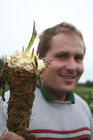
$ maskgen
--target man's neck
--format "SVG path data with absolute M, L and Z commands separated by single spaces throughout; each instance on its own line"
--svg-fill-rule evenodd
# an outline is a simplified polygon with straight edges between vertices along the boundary
M 56 91 L 48 88 L 44 86 L 48 93 L 49 93 L 53 100 L 64 101 L 66 100 L 67 94 L 68 93 L 63 93 L 59 91 L 56 92 Z
M 40 80 L 39 78 L 37 85 L 37 86 L 41 91 L 41 92 L 44 96 L 46 100 L 50 102 L 55 101 L 63 103 L 61 102 L 63 102 L 67 103 L 65 102 L 75 103 L 73 91 L 69 93 L 68 92 L 64 92 L 56 90 L 58 91 L 56 93 L 55 90 L 50 90 L 50 89 L 45 87 L 43 82 L 43 85 L 40 81 Z

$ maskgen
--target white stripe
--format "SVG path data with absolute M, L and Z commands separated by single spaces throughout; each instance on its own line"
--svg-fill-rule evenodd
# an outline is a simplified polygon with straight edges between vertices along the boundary
M 39 137 L 37 138 L 45 138 L 43 137 L 50 138 L 72 138 L 81 136 L 86 135 L 90 135 L 90 131 L 86 130 L 84 130 L 82 131 L 68 134 L 67 133 L 65 134 L 61 134 L 47 133 L 37 133 L 35 134 Z

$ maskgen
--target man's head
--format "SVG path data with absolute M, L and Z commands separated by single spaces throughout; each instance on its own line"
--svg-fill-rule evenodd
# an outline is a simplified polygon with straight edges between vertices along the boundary
M 59 33 L 69 34 L 67 35 L 75 34 L 79 36 L 83 42 L 84 43 L 83 37 L 81 32 L 74 26 L 71 24 L 65 22 L 61 22 L 63 23 L 57 24 L 57 25 L 52 27 L 45 30 L 44 31 L 39 37 L 40 41 L 38 45 L 37 54 L 41 57 L 39 58 L 44 58 L 46 54 L 49 50 L 51 47 L 51 43 L 53 36 L 54 36 Z M 85 45 L 83 46 L 85 47 Z M 85 48 L 84 49 L 85 52 Z
M 38 51 L 37 51 L 40 56 L 40 58 L 45 58 L 45 61 L 48 61 L 53 60 L 48 67 L 43 73 L 41 76 L 42 78 L 43 76 L 43 84 L 46 88 L 53 96 L 61 98 L 62 95 L 66 93 L 69 93 L 73 91 L 76 84 L 82 74 L 84 70 L 83 64 L 83 60 L 85 52 L 85 47 L 82 35 L 73 25 L 65 23 L 61 23 L 63 24 L 56 25 L 55 27 L 45 30 L 42 35 L 41 38 L 39 45 Z

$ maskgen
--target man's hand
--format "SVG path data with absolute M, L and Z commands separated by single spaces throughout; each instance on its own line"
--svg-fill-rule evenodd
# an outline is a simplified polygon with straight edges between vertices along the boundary
M 1 137 L 0 135 L 0 140 L 25 140 L 25 138 L 16 134 L 13 132 L 5 132 Z M 37 138 L 35 134 L 28 134 L 27 138 L 28 136 L 27 140 L 37 140 Z
M 23 137 L 16 134 L 12 132 L 5 132 L 1 137 L 0 135 L 0 140 L 25 140 L 25 138 L 23 138 Z

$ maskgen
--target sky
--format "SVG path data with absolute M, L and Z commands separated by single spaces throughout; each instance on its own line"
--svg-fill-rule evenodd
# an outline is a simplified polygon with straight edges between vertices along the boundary
M 86 47 L 86 54 L 84 60 L 84 64 L 85 70 L 79 81 L 80 82 L 85 82 L 88 80 L 93 81 L 93 38 L 93 0 L 0 0 L 0 56 L 6 55 L 9 56 L 17 50 L 21 51 L 23 47 L 26 48 L 29 42 L 32 33 L 33 23 L 35 21 L 38 34 L 39 35 L 45 29 L 53 26 L 64 21 L 70 23 L 74 25 L 82 32 L 84 39 Z M 34 42 L 33 48 L 37 49 L 38 40 L 38 36 Z

